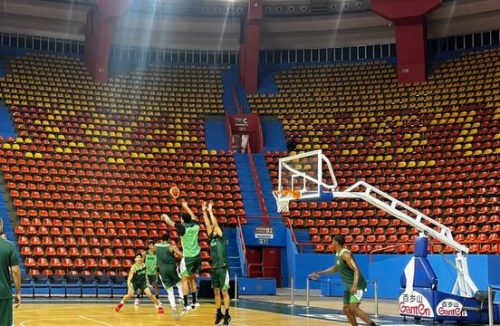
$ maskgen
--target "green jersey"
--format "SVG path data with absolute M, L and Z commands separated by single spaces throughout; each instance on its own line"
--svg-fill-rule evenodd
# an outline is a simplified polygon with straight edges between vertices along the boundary
M 151 254 L 148 249 L 148 251 L 146 251 L 145 262 L 146 267 L 147 271 L 147 275 L 156 275 L 157 273 L 157 258 L 155 254 Z
M 139 264 L 135 264 L 134 263 L 133 268 L 135 272 L 132 281 L 132 283 L 137 284 L 146 284 L 146 265 L 144 264 L 141 266 L 137 265 Z
M 337 261 L 336 266 L 338 267 L 338 271 L 347 291 L 351 289 L 354 281 L 354 272 L 349 266 L 341 257 L 344 253 L 348 253 L 352 255 L 348 249 L 344 248 L 337 255 Z M 360 270 L 359 271 L 359 277 L 357 287 L 358 290 L 362 290 L 366 289 L 367 284 L 365 279 Z M 355 264 L 357 265 L 356 261 L 354 260 Z M 359 265 L 358 268 L 359 270 Z
M 227 240 L 224 236 L 220 237 L 213 235 L 212 237 L 211 235 L 210 248 L 211 260 L 212 268 L 221 268 L 227 266 L 227 256 L 226 254 Z
M 199 229 L 199 225 L 191 223 L 184 224 L 185 230 L 185 234 L 181 236 L 181 241 L 183 249 L 183 256 L 186 258 L 197 257 L 200 253 L 200 248 L 198 240 Z
M 15 248 L 14 244 L 7 240 L 0 238 L 0 300 L 12 299 L 12 286 L 9 268 L 13 266 L 18 266 L 19 264 L 18 259 L 15 252 Z
M 173 252 L 170 250 L 172 246 L 168 243 L 158 243 L 156 244 L 155 245 L 155 251 L 157 259 L 158 266 L 161 268 L 162 266 L 169 265 L 174 265 L 176 264 L 176 260 Z

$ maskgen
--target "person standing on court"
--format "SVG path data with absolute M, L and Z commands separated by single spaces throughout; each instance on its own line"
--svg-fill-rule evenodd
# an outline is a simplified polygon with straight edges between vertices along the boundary
M 182 282 L 177 270 L 176 258 L 175 255 L 182 257 L 182 254 L 178 248 L 170 244 L 169 241 L 170 237 L 168 231 L 161 236 L 161 242 L 155 243 L 155 254 L 157 258 L 157 262 L 159 271 L 159 277 L 162 284 L 168 295 L 168 299 L 171 306 L 173 315 L 175 319 L 178 319 L 184 307 L 183 299 L 179 299 L 179 305 L 176 304 L 174 290 L 174 286 L 177 286 L 180 298 L 183 298 L 182 286 Z
M 15 299 L 15 307 L 17 308 L 21 303 L 21 278 L 18 259 L 15 250 L 14 244 L 4 238 L 4 230 L 3 219 L 0 217 L 0 326 L 9 326 L 14 325 L 13 320 L 12 284 L 11 273 L 14 281 L 16 290 Z
M 182 208 L 186 211 L 181 214 L 181 223 L 174 223 L 167 214 L 163 214 L 162 217 L 167 225 L 176 229 L 181 238 L 183 257 L 180 266 L 180 270 L 182 278 L 183 286 L 184 303 L 185 307 L 183 313 L 185 313 L 189 310 L 197 309 L 200 305 L 197 301 L 197 292 L 196 275 L 200 273 L 201 269 L 201 249 L 199 245 L 198 238 L 200 227 L 194 222 L 197 222 L 197 218 L 189 207 L 187 202 L 183 200 L 182 203 Z M 188 293 L 191 288 L 192 300 L 191 305 L 188 305 Z
M 159 299 L 158 275 L 157 258 L 155 254 L 155 244 L 153 240 L 148 240 L 148 250 L 145 251 L 143 255 L 143 260 L 146 266 L 147 272 L 147 276 L 149 284 L 153 287 L 155 298 Z
M 227 240 L 218 224 L 217 220 L 213 213 L 213 202 L 209 201 L 208 207 L 204 201 L 202 204 L 203 217 L 210 240 L 210 250 L 212 270 L 211 280 L 214 291 L 215 303 L 217 311 L 216 314 L 215 325 L 219 325 L 222 321 L 224 326 L 230 325 L 231 317 L 229 314 L 230 298 L 228 291 L 229 287 L 229 275 L 226 250 L 227 244 Z M 224 315 L 221 310 L 221 293 L 222 293 L 224 304 Z M 210 219 L 207 215 L 207 212 L 210 216 Z
M 127 293 L 120 302 L 115 308 L 115 310 L 117 313 L 121 311 L 126 302 L 132 297 L 137 290 L 140 290 L 144 292 L 154 304 L 159 314 L 164 314 L 164 309 L 159 301 L 152 293 L 149 287 L 150 287 L 147 277 L 146 265 L 143 262 L 143 258 L 142 254 L 136 254 L 135 260 L 135 264 L 131 266 L 128 276 L 127 283 L 128 292 Z
M 376 326 L 376 325 L 366 313 L 360 309 L 362 297 L 367 285 L 366 280 L 362 274 L 352 254 L 348 249 L 344 247 L 345 241 L 345 237 L 339 234 L 334 237 L 333 244 L 335 248 L 337 259 L 336 265 L 322 271 L 314 272 L 309 275 L 309 278 L 315 280 L 321 275 L 325 275 L 339 272 L 341 278 L 345 287 L 343 302 L 343 310 L 352 326 L 357 326 L 358 324 L 356 318 L 357 317 L 361 318 L 367 325 Z

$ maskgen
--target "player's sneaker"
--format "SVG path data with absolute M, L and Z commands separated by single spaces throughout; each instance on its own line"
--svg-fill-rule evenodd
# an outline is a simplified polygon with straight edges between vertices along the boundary
M 172 313 L 174 320 L 179 320 L 180 316 L 179 317 L 179 313 L 177 309 L 178 308 L 173 308 L 172 311 Z
M 159 305 L 161 306 L 157 306 L 157 310 L 159 314 L 164 314 L 164 310 L 163 306 Z
M 220 325 L 220 324 L 222 321 L 224 317 L 225 316 L 221 313 L 217 312 L 216 315 L 215 321 L 214 325 L 218 325 L 216 326 Z
M 120 302 L 115 308 L 115 312 L 118 312 L 116 313 L 120 312 L 121 308 L 125 305 L 124 304 Z
M 223 326 L 229 326 L 231 321 L 231 317 L 228 312 L 224 317 Z
M 134 306 L 138 306 L 140 304 L 140 300 L 139 299 L 135 299 L 134 304 Z
M 191 305 L 191 309 L 194 310 L 198 309 L 200 307 L 200 303 L 197 302 Z

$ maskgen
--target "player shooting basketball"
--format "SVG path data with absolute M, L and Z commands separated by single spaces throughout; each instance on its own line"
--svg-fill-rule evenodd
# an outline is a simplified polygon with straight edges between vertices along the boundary
M 163 214 L 162 217 L 167 225 L 175 228 L 181 237 L 181 241 L 183 250 L 183 258 L 180 267 L 183 284 L 184 303 L 185 307 L 183 313 L 185 313 L 189 310 L 193 310 L 199 307 L 200 305 L 197 301 L 197 295 L 196 274 L 199 274 L 201 270 L 201 257 L 200 255 L 201 249 L 198 242 L 199 226 L 196 224 L 197 218 L 189 207 L 187 201 L 182 201 L 182 206 L 185 211 L 181 215 L 181 223 L 174 223 L 167 214 Z M 188 298 L 188 293 L 191 288 L 192 300 L 192 304 L 187 306 Z

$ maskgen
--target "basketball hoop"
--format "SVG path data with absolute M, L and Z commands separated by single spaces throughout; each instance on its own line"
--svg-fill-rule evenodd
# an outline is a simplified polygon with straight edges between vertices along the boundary
M 286 190 L 282 191 L 274 191 L 272 192 L 276 200 L 278 213 L 285 212 L 289 212 L 289 202 L 292 200 L 300 198 L 300 191 L 295 191 Z

